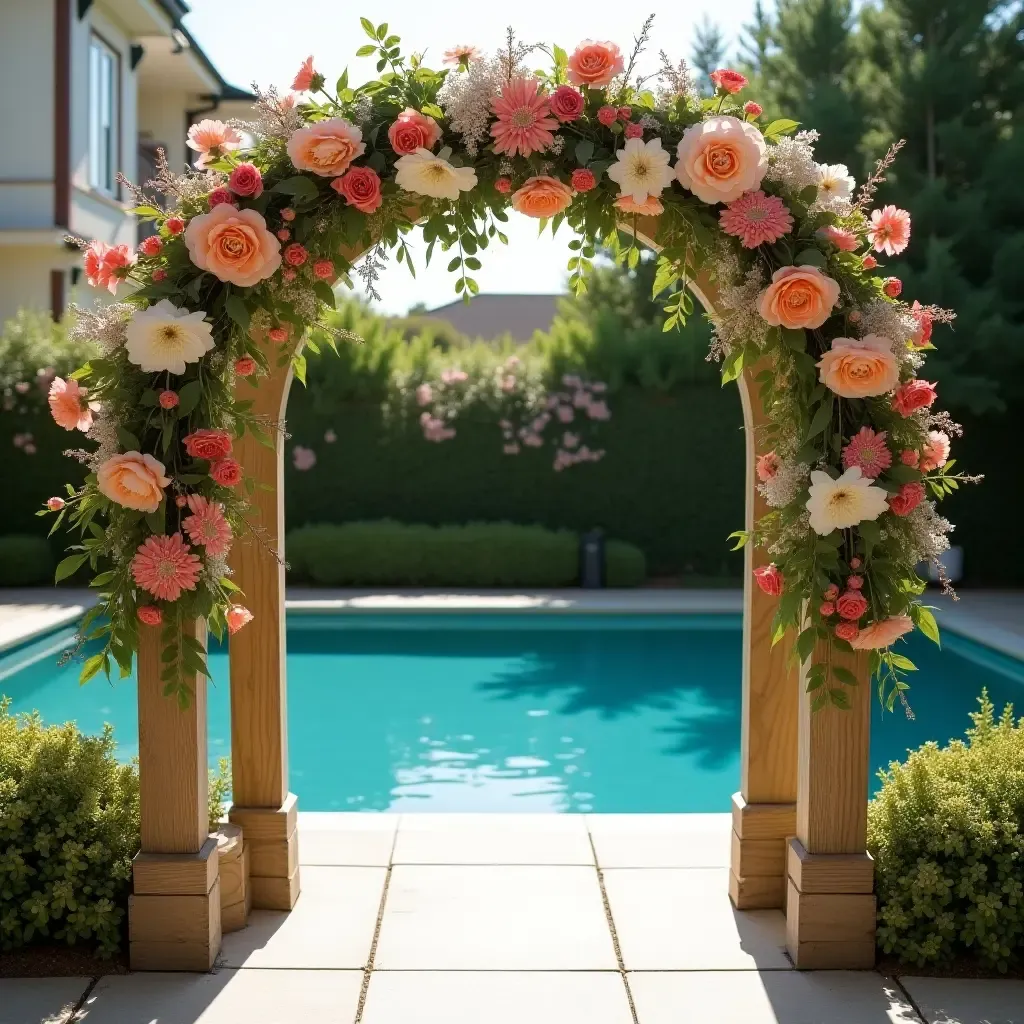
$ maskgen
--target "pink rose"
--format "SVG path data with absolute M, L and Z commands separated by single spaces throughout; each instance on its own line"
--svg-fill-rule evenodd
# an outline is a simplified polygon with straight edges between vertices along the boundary
M 884 281 L 883 290 L 886 295 L 891 298 L 896 298 L 902 293 L 902 283 L 900 279 L 895 277 L 889 277 Z
M 756 118 L 764 111 L 761 105 L 753 101 L 748 101 L 743 105 L 743 110 L 746 115 Z
M 149 235 L 138 245 L 139 252 L 146 256 L 155 256 L 159 254 L 163 246 L 161 239 L 156 235 Z
M 182 440 L 187 453 L 190 457 L 211 461 L 222 459 L 232 451 L 232 442 L 229 434 L 225 430 L 209 429 L 200 429 L 186 436 Z
M 308 260 L 308 251 L 305 247 L 298 243 L 292 243 L 285 248 L 283 255 L 284 260 L 290 267 L 301 266 Z
M 282 327 L 277 327 L 269 329 L 268 333 L 268 338 L 276 343 L 286 342 L 288 335 L 288 330 Z
M 773 597 L 778 597 L 784 590 L 784 576 L 773 563 L 756 568 L 753 572 L 755 581 L 760 589 L 766 594 Z
M 717 88 L 729 94 L 734 94 L 742 90 L 748 83 L 748 79 L 741 74 L 735 71 L 727 69 L 719 69 L 708 75 Z
M 441 128 L 433 118 L 407 106 L 388 129 L 388 138 L 395 153 L 400 156 L 412 154 L 419 148 L 432 149 L 441 136 Z
M 332 261 L 328 259 L 315 261 L 313 268 L 314 277 L 318 280 L 323 280 L 328 281 L 334 278 L 336 272 L 335 267 Z
M 917 379 L 911 379 L 903 384 L 897 389 L 892 401 L 892 408 L 905 418 L 909 416 L 918 409 L 930 407 L 937 398 L 936 384 Z
M 234 197 L 228 188 L 221 186 L 210 192 L 207 198 L 208 209 L 211 209 L 218 205 L 226 203 L 234 206 Z
M 154 269 L 152 275 L 152 280 L 158 283 L 167 279 L 167 271 L 163 268 L 159 267 Z
M 898 516 L 906 516 L 911 512 L 924 500 L 925 492 L 923 483 L 916 481 L 903 484 L 897 494 L 889 498 L 889 509 Z
M 870 270 L 876 268 L 878 265 L 877 259 L 869 254 L 864 257 L 862 264 L 865 270 Z
M 242 287 L 250 287 L 273 275 L 281 264 L 280 243 L 267 228 L 264 217 L 255 210 L 249 209 L 240 211 L 227 204 L 215 206 L 209 213 L 192 218 L 185 233 L 185 241 L 193 264 L 203 270 L 207 270 L 220 280 Z
M 604 126 L 609 127 L 617 122 L 618 116 L 616 108 L 612 106 L 606 105 L 599 109 L 597 117 L 599 122 Z
M 864 578 L 858 575 L 851 575 L 846 582 L 847 588 L 851 590 L 860 590 L 863 588 Z
M 294 220 L 296 216 L 295 210 L 289 207 L 281 208 L 280 215 L 282 220 L 286 222 L 290 222 Z
M 837 611 L 842 618 L 851 621 L 857 621 L 868 610 L 868 602 L 861 592 L 854 590 L 848 590 L 841 594 L 836 602 Z
M 235 373 L 239 376 L 243 377 L 247 377 L 253 374 L 257 368 L 257 364 L 253 358 L 248 356 L 244 356 L 236 360 L 234 364 Z
M 571 186 L 575 191 L 580 193 L 587 192 L 595 188 L 597 183 L 595 175 L 590 169 L 584 168 L 578 168 L 573 171 L 571 178 Z
M 899 382 L 899 368 L 890 339 L 874 334 L 859 338 L 835 338 L 818 363 L 820 382 L 842 398 L 863 398 L 881 395 L 893 390 Z
M 283 242 L 287 242 L 291 237 L 291 231 L 286 228 L 279 228 L 275 234 L 278 239 Z
M 248 623 L 253 620 L 254 616 L 252 612 L 244 606 L 236 605 L 232 605 L 225 614 L 225 619 L 230 634 L 234 634 Z
M 559 85 L 549 97 L 549 105 L 552 113 L 560 122 L 565 123 L 577 120 L 583 114 L 585 103 L 583 96 L 579 91 L 567 85 Z
M 232 192 L 240 196 L 254 198 L 259 197 L 263 191 L 263 183 L 261 173 L 256 166 L 248 162 L 244 162 L 237 165 L 233 170 L 229 178 L 228 185 Z
M 375 171 L 368 167 L 353 167 L 341 177 L 331 181 L 331 187 L 345 199 L 347 204 L 352 206 L 364 214 L 372 214 L 382 205 L 381 180 Z
M 162 409 L 169 410 L 175 408 L 179 403 L 179 396 L 174 390 L 164 390 L 159 393 L 158 399 L 158 403 Z
M 920 455 L 916 450 L 910 449 L 906 449 L 901 452 L 900 456 L 902 464 L 915 468 L 919 467 Z
M 845 621 L 838 623 L 835 627 L 834 632 L 837 637 L 848 642 L 854 641 L 857 637 L 859 633 L 859 629 L 856 623 Z
M 618 46 L 610 42 L 597 42 L 590 40 L 584 40 L 576 48 L 568 59 L 568 76 L 571 83 L 577 86 L 600 87 L 609 85 L 614 77 L 624 71 L 624 61 Z
M 833 602 L 839 595 L 839 587 L 835 584 L 830 584 L 823 593 L 823 596 L 826 601 Z
M 835 613 L 835 603 L 826 601 L 819 606 L 819 614 L 823 617 L 829 617 Z
M 632 113 L 632 109 L 629 105 L 625 105 L 618 107 L 617 112 L 619 119 L 627 123 L 631 119 Z
M 626 139 L 642 138 L 644 131 L 643 127 L 637 123 L 629 123 L 625 125 L 624 134 Z
M 235 459 L 228 457 L 217 460 L 210 465 L 209 474 L 214 481 L 222 486 L 233 487 L 240 483 L 242 479 L 242 467 Z
M 137 608 L 137 616 L 140 622 L 151 627 L 160 625 L 163 621 L 163 617 L 161 609 L 157 606 L 153 605 L 142 605 Z
M 512 183 L 510 178 L 506 176 L 501 176 L 495 180 L 495 188 L 499 193 L 508 194 L 512 188 Z
M 863 565 L 862 561 L 859 557 L 855 557 L 850 560 L 850 565 L 851 569 L 857 570 Z

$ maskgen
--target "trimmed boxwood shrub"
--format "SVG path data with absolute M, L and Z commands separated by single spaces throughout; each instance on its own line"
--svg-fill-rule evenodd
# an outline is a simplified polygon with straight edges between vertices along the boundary
M 642 550 L 635 545 L 617 540 L 606 541 L 605 555 L 606 559 L 606 585 L 610 587 L 634 587 L 643 583 L 646 577 L 646 559 Z
M 579 580 L 579 539 L 576 533 L 502 523 L 480 523 L 456 526 L 407 525 L 388 520 L 368 522 L 310 525 L 290 532 L 286 546 L 292 580 L 332 586 L 375 585 L 495 587 L 527 586 L 540 587 L 572 586 Z M 617 586 L 635 585 L 643 580 L 643 554 L 631 545 L 611 541 L 610 549 L 614 551 L 614 574 Z
M 53 577 L 55 564 L 50 545 L 44 537 L 40 536 L 14 534 L 0 537 L 0 586 L 12 587 L 19 586 L 29 586 L 53 582 Z
M 1002 971 L 1019 961 L 1024 947 L 1024 720 L 1015 723 L 1010 704 L 996 722 L 992 704 L 984 690 L 965 741 L 954 741 L 944 748 L 931 741 L 880 774 L 884 785 L 869 807 L 868 847 L 875 860 L 878 901 L 878 943 L 883 951 L 913 965 L 940 964 L 965 955 Z
M 39 939 L 95 943 L 102 953 L 112 953 L 120 947 L 131 874 L 131 861 L 139 846 L 139 805 L 138 774 L 134 765 L 117 763 L 112 728 L 108 725 L 100 736 L 83 736 L 73 723 L 44 727 L 37 714 L 16 717 L 9 713 L 9 701 L 0 701 L 0 949 L 9 950 Z

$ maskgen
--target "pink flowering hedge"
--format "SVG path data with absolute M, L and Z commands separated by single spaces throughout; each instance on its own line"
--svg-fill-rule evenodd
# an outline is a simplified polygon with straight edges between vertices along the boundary
M 200 122 L 188 132 L 199 170 L 179 177 L 162 164 L 150 186 L 169 200 L 164 208 L 136 187 L 137 212 L 156 226 L 137 252 L 81 239 L 88 283 L 115 294 L 126 279 L 136 286 L 123 302 L 79 323 L 103 344 L 103 355 L 49 387 L 54 421 L 100 443 L 82 456 L 90 470 L 84 488 L 48 503 L 81 537 L 57 576 L 90 564 L 102 601 L 89 625 L 107 646 L 85 664 L 84 679 L 115 664 L 127 674 L 140 628 L 164 627 L 167 691 L 188 700 L 187 674 L 206 667 L 200 650 L 182 637 L 181 622 L 201 614 L 216 633 L 242 628 L 250 617 L 227 572 L 228 550 L 247 521 L 246 482 L 231 445 L 245 431 L 267 440 L 281 425 L 257 418 L 234 395 L 234 382 L 291 362 L 300 381 L 305 373 L 301 333 L 335 303 L 333 287 L 355 270 L 373 292 L 388 253 L 412 271 L 421 257 L 409 243 L 415 220 L 423 223 L 424 259 L 444 258 L 465 300 L 478 291 L 474 273 L 513 212 L 571 232 L 570 288 L 584 292 L 599 243 L 629 267 L 640 261 L 639 233 L 655 232 L 660 246 L 656 294 L 707 272 L 719 295 L 712 349 L 728 382 L 753 366 L 769 426 L 758 441 L 772 446 L 758 469 L 771 512 L 738 539 L 766 549 L 771 561 L 758 567 L 757 583 L 779 599 L 775 633 L 795 632 L 800 657 L 807 660 L 820 639 L 833 651 L 867 650 L 888 706 L 904 691 L 907 663 L 892 645 L 915 626 L 938 639 L 915 566 L 942 556 L 950 526 L 933 504 L 963 482 L 949 453 L 956 426 L 935 408 L 936 388 L 922 373 L 933 323 L 952 319 L 946 310 L 900 302 L 901 282 L 888 262 L 910 244 L 910 216 L 896 207 L 870 208 L 897 146 L 859 190 L 845 166 L 818 163 L 812 150 L 818 134 L 783 118 L 766 124 L 742 74 L 719 68 L 715 96 L 701 101 L 684 66 L 664 62 L 656 91 L 635 72 L 652 23 L 646 22 L 630 55 L 613 42 L 585 40 L 572 48 L 522 45 L 513 35 L 493 59 L 470 47 L 450 50 L 440 72 L 403 53 L 399 36 L 362 18 L 379 78 L 355 85 L 346 71 L 330 86 L 313 56 L 302 64 L 289 95 L 262 94 L 251 123 Z M 582 410 L 598 424 L 610 413 L 595 381 L 580 381 L 505 426 L 507 449 L 535 444 L 564 409 Z M 828 657 L 809 670 L 816 705 L 845 706 L 852 678 Z M 434 380 L 421 380 L 423 430 L 434 441 L 450 440 L 451 422 L 433 406 Z M 667 293 L 665 330 L 678 326 L 694 307 L 685 288 Z M 583 439 L 561 437 L 558 469 L 580 462 Z M 345 255 L 369 250 L 355 269 Z

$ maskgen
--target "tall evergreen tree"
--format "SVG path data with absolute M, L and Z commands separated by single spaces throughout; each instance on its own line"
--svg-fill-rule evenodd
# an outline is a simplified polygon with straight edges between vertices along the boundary
M 715 88 L 709 77 L 712 72 L 722 67 L 724 62 L 726 49 L 724 37 L 719 26 L 708 18 L 706 13 L 701 23 L 696 26 L 691 62 L 700 73 L 699 88 L 707 95 L 713 95 Z

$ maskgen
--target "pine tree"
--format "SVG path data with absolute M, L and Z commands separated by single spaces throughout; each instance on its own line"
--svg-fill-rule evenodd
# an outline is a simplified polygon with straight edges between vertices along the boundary
M 723 65 L 726 50 L 724 37 L 719 26 L 711 21 L 705 13 L 701 23 L 696 26 L 691 62 L 700 73 L 699 86 L 706 96 L 715 93 L 715 87 L 708 76 Z

